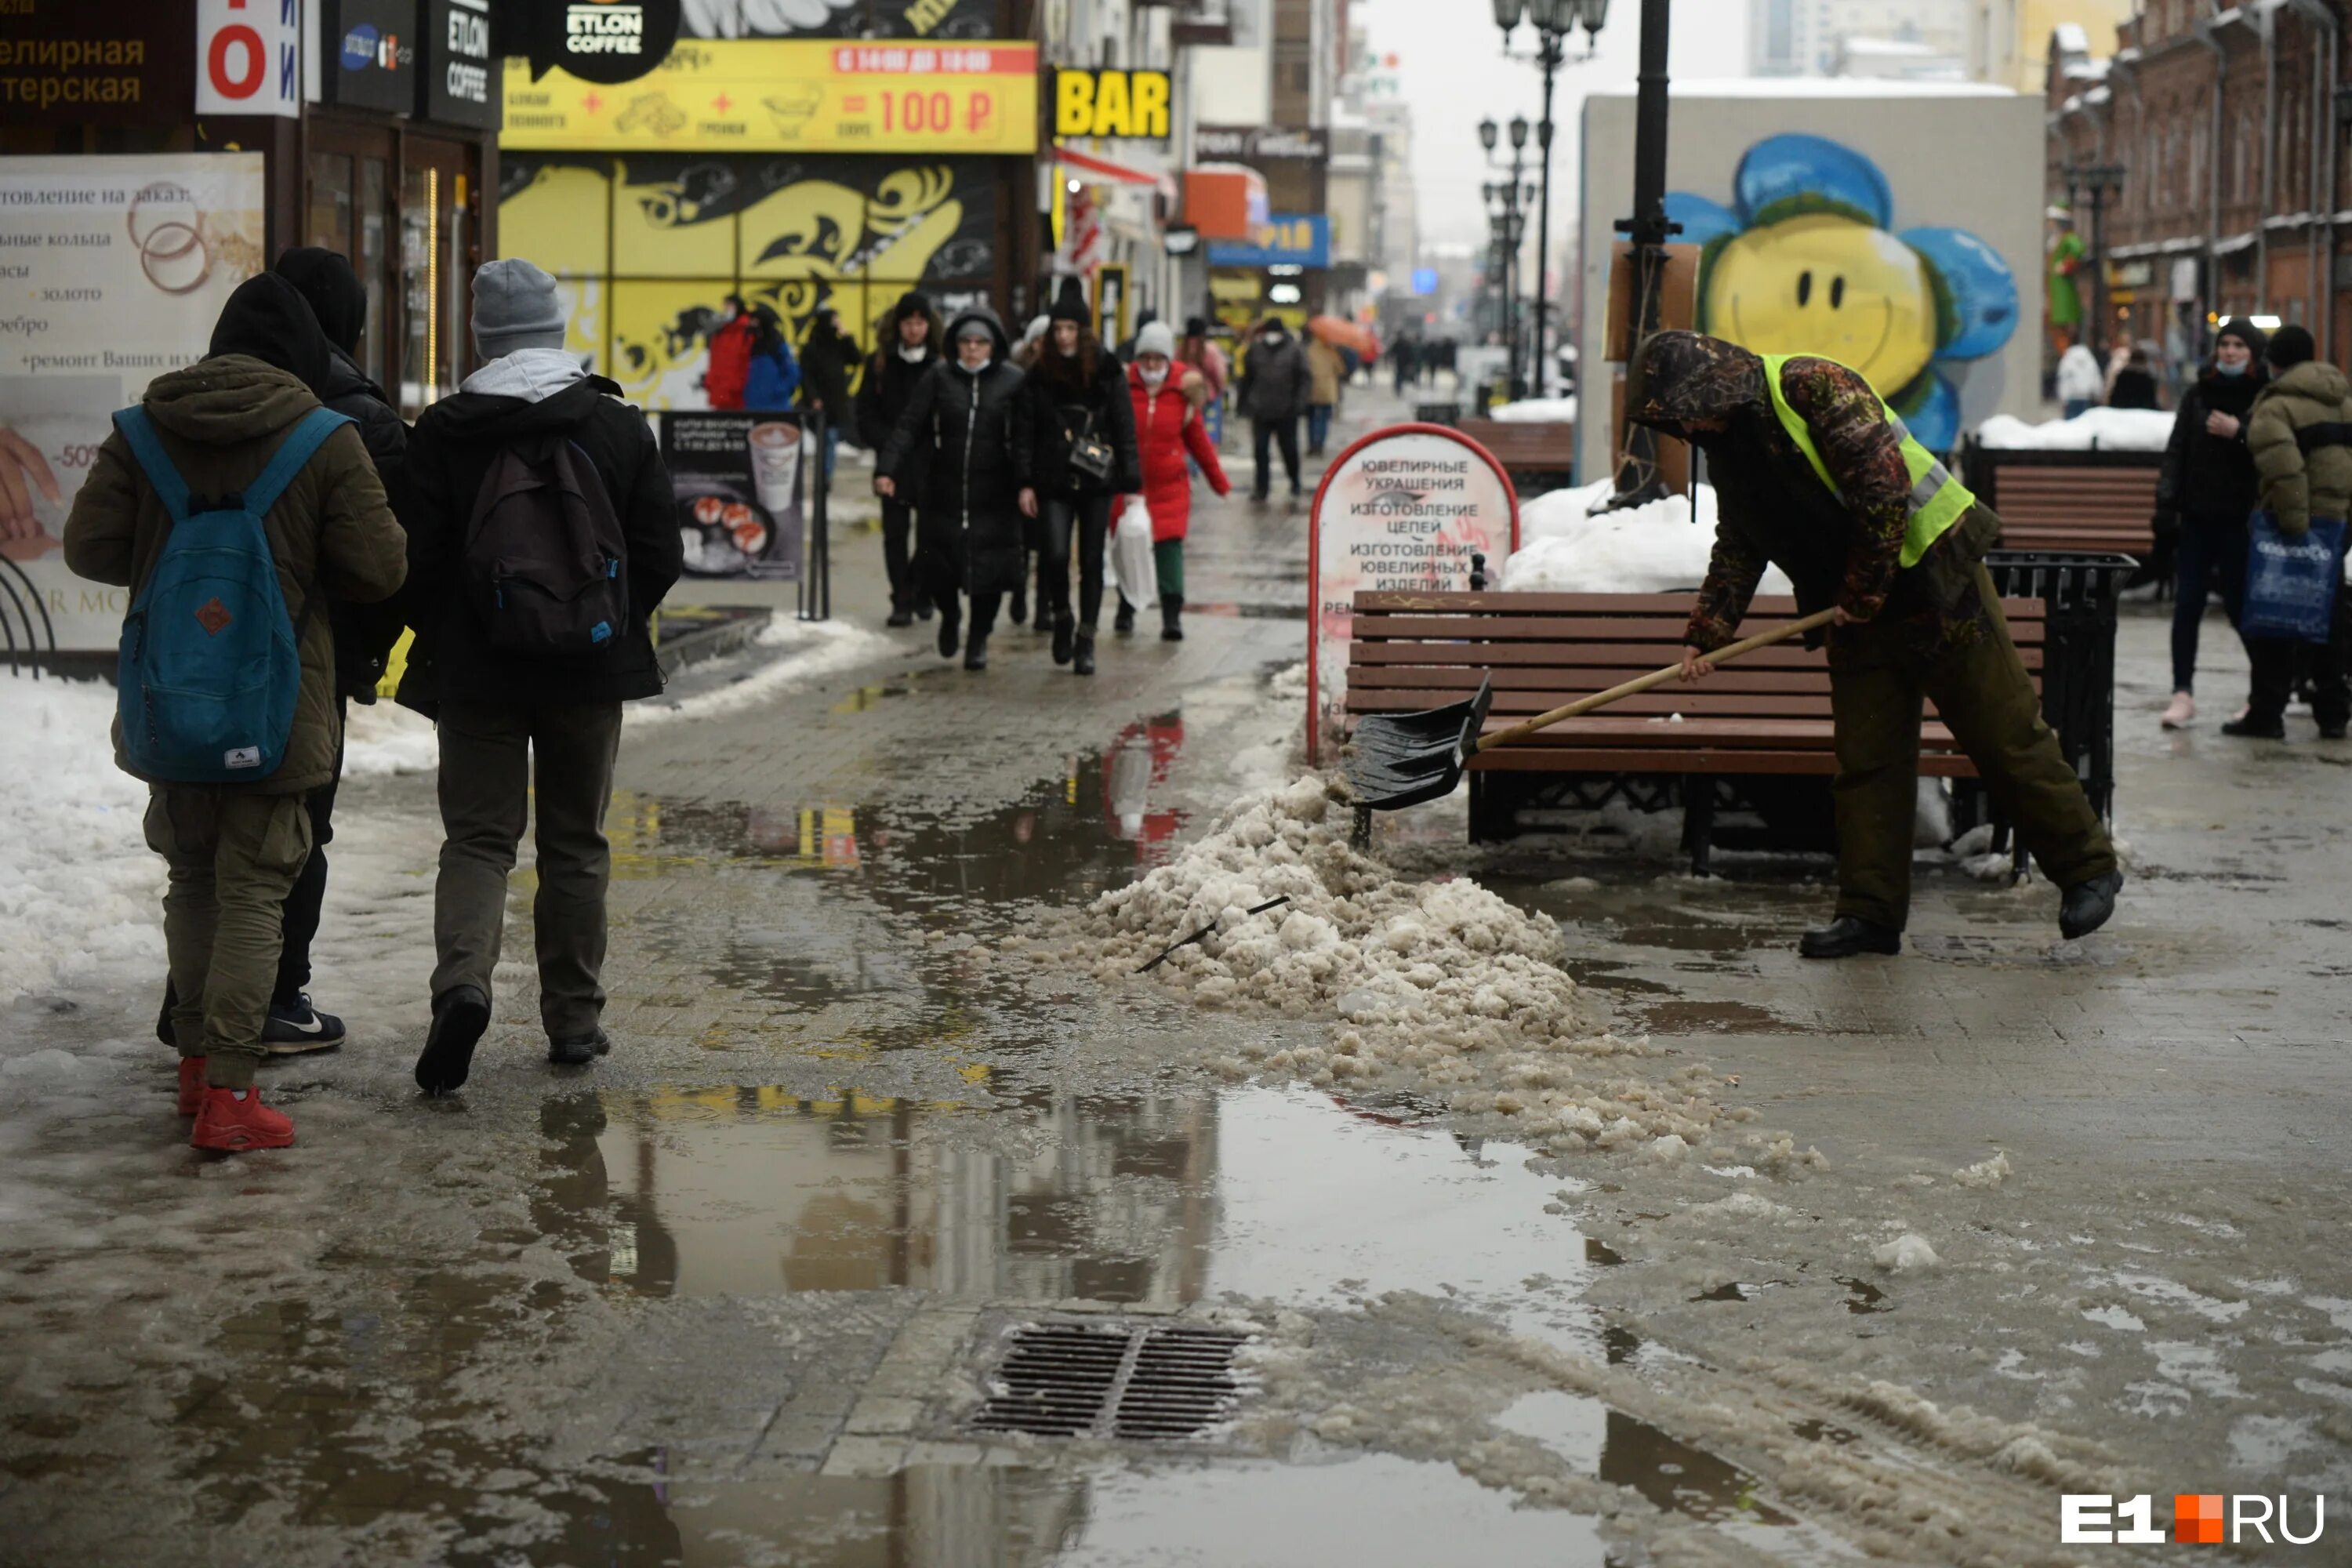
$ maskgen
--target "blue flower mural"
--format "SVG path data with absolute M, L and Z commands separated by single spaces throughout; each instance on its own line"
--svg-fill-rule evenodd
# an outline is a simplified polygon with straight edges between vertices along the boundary
M 1761 353 L 1819 353 L 1859 371 L 1930 449 L 1948 450 L 1959 438 L 1960 405 L 1950 371 L 2000 350 L 2016 328 L 2020 304 L 2014 274 L 2000 256 L 1979 237 L 1957 227 L 1924 226 L 1894 231 L 1895 202 L 1886 178 L 1868 156 L 1824 137 L 1785 132 L 1750 145 L 1735 174 L 1732 205 L 1684 191 L 1667 196 L 1668 216 L 1683 226 L 1679 240 L 1703 247 L 1698 289 L 1699 328 Z

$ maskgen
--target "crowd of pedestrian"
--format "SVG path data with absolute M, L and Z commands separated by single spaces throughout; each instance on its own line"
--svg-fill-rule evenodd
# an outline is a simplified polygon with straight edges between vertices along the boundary
M 482 366 L 408 428 L 357 363 L 366 299 L 346 258 L 303 247 L 233 291 L 199 363 L 157 377 L 100 447 L 63 531 L 67 563 L 85 578 L 130 589 L 115 741 L 118 764 L 150 785 L 144 836 L 167 866 L 165 1002 L 158 1030 L 179 1053 L 178 1100 L 195 1147 L 226 1152 L 289 1146 L 295 1130 L 255 1087 L 262 1058 L 339 1044 L 341 1022 L 314 1007 L 305 990 L 323 895 L 348 703 L 372 701 L 402 627 L 414 629 L 396 699 L 437 721 L 443 838 L 436 891 L 431 1021 L 414 1076 L 428 1095 L 461 1087 L 489 1019 L 509 874 L 529 820 L 537 815 L 536 953 L 550 1061 L 584 1066 L 609 1047 L 600 1025 L 610 854 L 603 831 L 625 701 L 660 690 L 648 621 L 682 566 L 671 488 L 644 416 L 563 348 L 567 326 L 553 279 L 526 260 L 493 260 L 477 272 L 471 325 Z M 757 360 L 757 322 L 737 334 Z

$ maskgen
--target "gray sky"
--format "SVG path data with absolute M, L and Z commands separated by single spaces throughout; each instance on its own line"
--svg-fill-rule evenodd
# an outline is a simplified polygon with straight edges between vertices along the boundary
M 1489 114 L 1503 123 L 1517 112 L 1535 121 L 1541 112 L 1541 73 L 1534 64 L 1505 60 L 1489 0 L 1354 0 L 1350 20 L 1360 17 L 1376 53 L 1399 57 L 1396 71 L 1414 118 L 1416 192 L 1424 242 L 1484 243 L 1487 231 L 1479 186 L 1489 175 L 1476 133 L 1477 121 Z M 1592 89 L 1632 82 L 1636 73 L 1642 0 L 1613 0 L 1592 61 L 1579 64 L 1587 36 L 1576 31 L 1555 89 L 1553 231 L 1556 245 L 1571 233 L 1577 205 L 1577 133 L 1583 95 Z M 1746 75 L 1747 5 L 1741 0 L 1683 0 L 1673 8 L 1671 73 L 1677 78 L 1722 78 Z M 1514 37 L 1517 51 L 1532 53 L 1533 30 L 1523 24 Z M 1631 208 L 1631 169 L 1624 172 L 1623 205 Z

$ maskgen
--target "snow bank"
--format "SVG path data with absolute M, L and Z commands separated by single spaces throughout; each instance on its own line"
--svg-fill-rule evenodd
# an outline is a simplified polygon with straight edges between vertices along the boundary
M 837 621 L 803 622 L 779 611 L 753 640 L 755 649 L 786 650 L 784 657 L 761 665 L 731 684 L 671 702 L 632 703 L 625 711 L 631 726 L 733 713 L 764 702 L 822 677 L 855 667 L 908 647 L 871 630 Z
M 1691 498 L 1679 494 L 1623 512 L 1594 512 L 1614 490 L 1612 479 L 1550 493 L 1527 503 L 1521 512 L 1521 547 L 1507 562 L 1501 586 L 1506 591 L 1653 593 L 1694 588 L 1705 578 L 1717 521 L 1715 490 L 1709 485 L 1696 486 L 1697 513 L 1694 523 Z M 1765 574 L 1759 592 L 1785 595 L 1793 591 L 1784 574 L 1771 567 Z
M 0 752 L 0 1002 L 122 972 L 155 977 L 163 968 L 159 906 L 164 879 L 163 863 L 145 846 L 142 825 L 147 786 L 116 768 L 110 737 L 116 696 L 110 684 L 0 677 L 0 729 L 11 741 Z
M 1984 447 L 2005 449 L 2079 450 L 2084 449 L 2162 451 L 2168 442 L 2176 416 L 2167 411 L 2094 407 L 2074 417 L 2032 425 L 2009 415 L 1993 416 L 1978 426 L 1977 437 Z
M 1579 401 L 1572 396 L 1522 400 L 1494 406 L 1487 416 L 1500 423 L 1574 423 Z
M 370 778 L 436 772 L 438 761 L 437 731 L 432 721 L 388 699 L 380 698 L 373 705 L 350 707 L 346 726 L 343 773 L 345 778 Z
M 1250 1006 L 1333 1021 L 1328 1046 L 1259 1044 L 1247 1048 L 1257 1060 L 1223 1063 L 1229 1072 L 1286 1072 L 1318 1085 L 1424 1094 L 1463 1112 L 1511 1118 L 1512 1136 L 1550 1151 L 1643 1147 L 1662 1158 L 1675 1147 L 1698 1148 L 1720 1121 L 1745 1120 L 1717 1106 L 1711 1071 L 1687 1065 L 1654 1079 L 1634 1070 L 1659 1054 L 1605 1033 L 1560 964 L 1565 943 L 1554 921 L 1527 914 L 1468 879 L 1413 882 L 1351 847 L 1345 787 L 1313 773 L 1230 805 L 1202 836 L 1135 883 L 1105 894 L 1060 932 L 1012 944 L 1048 963 L 1078 952 L 1105 983 L 1132 984 L 1140 965 L 1177 939 L 1215 922 L 1206 941 L 1176 950 L 1146 981 L 1184 988 L 1203 1005 Z M 1757 1139 L 1760 1163 L 1804 1162 L 1791 1150 L 1780 1160 Z M 1288 904 L 1260 915 L 1246 911 L 1278 897 Z

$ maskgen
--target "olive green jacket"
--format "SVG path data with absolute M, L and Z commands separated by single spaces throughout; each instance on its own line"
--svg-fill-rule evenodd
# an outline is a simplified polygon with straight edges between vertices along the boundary
M 2292 367 L 2273 380 L 2257 397 L 2247 417 L 2246 439 L 2259 479 L 2261 506 L 2273 515 L 2283 534 L 2305 534 L 2312 519 L 2344 519 L 2352 509 L 2352 384 L 2334 365 L 2314 361 Z
M 341 742 L 331 616 L 300 612 L 314 593 L 361 604 L 380 602 L 399 588 L 406 574 L 406 542 L 355 425 L 332 433 L 265 517 L 264 525 L 289 613 L 302 622 L 299 692 L 284 761 L 268 778 L 222 787 L 265 794 L 304 794 L 334 779 Z M 298 377 L 255 358 L 228 353 L 154 378 L 142 400 L 164 447 L 193 493 L 218 496 L 239 490 L 258 476 L 291 426 L 320 404 Z M 62 538 L 67 565 L 84 578 L 140 592 L 159 559 L 172 528 L 171 516 L 118 430 L 107 436 L 72 507 Z M 117 763 L 134 774 L 121 752 L 118 726 Z

